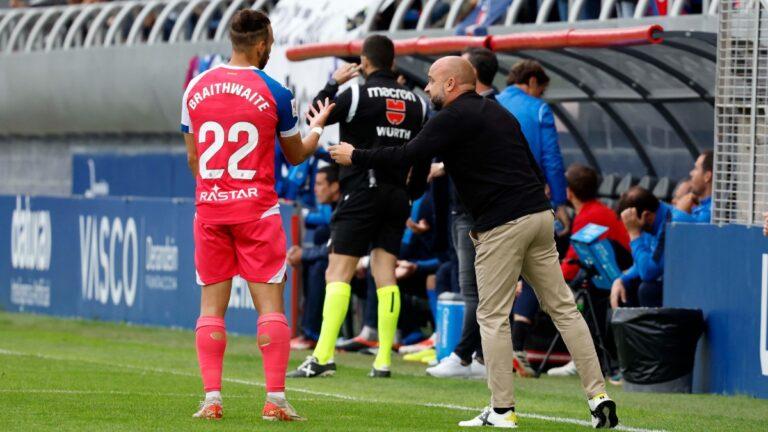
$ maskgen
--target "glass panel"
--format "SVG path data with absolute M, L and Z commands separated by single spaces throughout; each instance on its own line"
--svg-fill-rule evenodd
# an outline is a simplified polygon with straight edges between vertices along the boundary
M 650 159 L 659 177 L 669 177 L 675 180 L 686 177 L 693 165 L 694 160 L 679 136 L 672 128 L 665 118 L 649 104 L 641 103 L 615 103 L 611 105 L 627 123 L 637 137 Z
M 571 51 L 600 62 L 627 76 L 650 93 L 653 97 L 676 97 L 680 98 L 691 97 L 699 97 L 696 93 L 679 80 L 649 63 L 626 54 L 617 51 L 605 49 L 580 49 Z
M 565 72 L 594 91 L 597 97 L 613 98 L 640 99 L 637 93 L 617 79 L 603 71 L 579 60 L 550 51 L 537 50 L 524 52 L 541 61 L 558 68 Z
M 710 94 L 714 94 L 714 89 L 716 73 L 715 63 L 697 55 L 675 48 L 660 44 L 658 45 L 646 45 L 634 47 L 632 49 L 638 50 L 656 58 L 658 61 L 663 62 L 679 70 L 692 80 L 704 88 L 708 90 Z
M 683 102 L 679 103 L 667 103 L 665 106 L 688 133 L 690 135 L 699 151 L 710 150 L 713 148 L 714 136 L 714 110 L 712 106 L 704 102 Z
M 639 177 L 646 174 L 646 170 L 634 149 L 627 138 L 601 106 L 593 102 L 566 102 L 561 104 L 562 108 L 572 116 L 576 125 L 601 166 L 603 174 L 617 173 L 622 174 L 630 173 L 634 176 Z
M 572 83 L 553 71 L 549 70 L 545 67 L 547 73 L 550 78 L 550 83 L 545 94 L 546 100 L 558 100 L 587 98 L 586 94 Z M 509 69 L 518 61 L 523 59 L 514 55 L 504 54 L 499 54 L 498 57 L 500 68 L 499 72 L 494 80 L 494 84 L 498 90 L 503 90 L 506 86 L 506 81 Z

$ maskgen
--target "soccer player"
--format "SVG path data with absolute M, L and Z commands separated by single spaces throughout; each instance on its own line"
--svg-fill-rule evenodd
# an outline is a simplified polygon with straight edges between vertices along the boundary
M 395 276 L 395 268 L 406 221 L 410 213 L 409 196 L 413 199 L 421 195 L 425 187 L 429 166 L 428 162 L 415 167 L 410 184 L 406 182 L 410 167 L 375 169 L 362 169 L 355 167 L 342 167 L 340 174 L 342 200 L 336 209 L 332 219 L 329 264 L 326 274 L 326 288 L 320 336 L 314 351 L 300 367 L 288 376 L 309 378 L 334 375 L 336 368 L 333 357 L 337 336 L 347 312 L 351 291 L 350 282 L 360 258 L 371 252 L 371 269 L 377 287 L 378 309 L 378 334 L 379 348 L 370 376 L 386 378 L 390 376 L 391 355 L 400 309 L 400 295 Z M 404 86 L 397 83 L 397 77 L 392 71 L 395 55 L 393 42 L 385 36 L 375 35 L 366 38 L 362 46 L 361 65 L 344 65 L 333 74 L 332 78 L 316 97 L 316 101 L 335 97 L 335 106 L 328 119 L 328 124 L 340 123 L 340 140 L 352 143 L 358 148 L 373 149 L 401 146 L 421 130 L 426 111 L 426 102 Z M 357 76 L 361 71 L 367 80 L 363 86 L 353 81 L 351 86 L 337 95 L 338 86 Z
M 194 223 L 195 259 L 198 283 L 202 285 L 201 312 L 196 327 L 196 347 L 206 397 L 194 418 L 220 419 L 223 413 L 221 393 L 222 365 L 226 345 L 225 314 L 229 300 L 233 276 L 239 275 L 246 280 L 259 316 L 257 342 L 262 353 L 267 395 L 262 415 L 265 420 L 289 421 L 302 419 L 286 400 L 284 390 L 291 332 L 284 313 L 283 294 L 286 265 L 286 245 L 274 183 L 275 135 L 279 134 L 280 147 L 290 163 L 298 164 L 314 153 L 325 122 L 334 105 L 322 101 L 307 114 L 311 129 L 310 135 L 302 139 L 297 126 L 297 109 L 291 92 L 262 71 L 269 58 L 273 37 L 270 21 L 262 12 L 244 9 L 233 16 L 230 33 L 233 50 L 230 62 L 202 73 L 191 81 L 183 96 L 181 126 L 188 154 L 189 166 L 196 178 L 196 213 Z

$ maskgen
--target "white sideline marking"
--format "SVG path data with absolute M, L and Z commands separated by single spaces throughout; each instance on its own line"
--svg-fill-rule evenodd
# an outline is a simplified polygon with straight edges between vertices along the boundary
M 104 395 L 127 396 L 148 396 L 176 398 L 180 397 L 191 398 L 198 398 L 202 396 L 198 393 L 166 393 L 144 392 L 123 391 L 111 390 L 79 390 L 57 389 L 35 388 L 37 389 L 0 389 L 0 394 L 55 394 L 78 395 Z M 234 395 L 228 394 L 225 399 L 252 399 L 254 396 L 240 395 Z M 291 400 L 310 401 L 323 401 L 326 399 L 314 398 L 292 397 Z
M 61 357 L 39 354 L 11 351 L 0 348 L 0 355 L 37 357 L 45 360 L 80 362 L 112 367 L 179 376 L 198 378 L 197 374 L 187 373 L 157 368 L 143 367 L 132 365 L 101 362 L 88 359 Z M 438 403 L 414 403 L 372 399 L 357 397 L 341 394 L 317 391 L 293 387 L 288 387 L 287 390 L 310 395 L 327 397 L 363 403 L 404 404 L 435 408 L 440 408 L 463 411 L 480 411 L 480 408 L 459 405 Z M 544 415 L 528 412 L 530 413 L 518 413 L 518 417 L 528 418 L 552 422 L 577 425 L 591 428 L 591 422 L 572 418 Z M 224 377 L 222 381 L 245 385 L 263 387 L 265 383 L 249 380 Z M 630 432 L 667 432 L 663 430 L 647 429 L 625 426 L 620 424 L 614 430 Z M 68 392 L 62 389 L 61 393 Z

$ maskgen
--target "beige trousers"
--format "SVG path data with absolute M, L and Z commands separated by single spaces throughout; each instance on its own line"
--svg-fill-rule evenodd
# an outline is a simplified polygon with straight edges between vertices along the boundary
M 488 375 L 488 386 L 492 394 L 492 406 L 501 408 L 515 406 L 513 379 L 513 353 L 509 318 L 515 297 L 515 290 L 520 274 L 531 285 L 544 311 L 549 314 L 567 346 L 581 378 L 582 385 L 588 398 L 604 392 L 605 384 L 592 338 L 585 321 L 577 309 L 572 292 L 564 280 L 559 263 L 553 232 L 554 217 L 552 211 L 548 211 L 527 215 L 485 232 L 471 234 L 476 250 L 476 271 L 479 299 L 477 318 L 480 328 L 484 358 Z

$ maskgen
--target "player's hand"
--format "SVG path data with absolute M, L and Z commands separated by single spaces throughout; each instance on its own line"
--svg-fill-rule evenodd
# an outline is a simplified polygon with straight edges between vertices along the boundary
M 302 254 L 302 248 L 298 246 L 294 245 L 287 251 L 287 261 L 291 266 L 296 267 L 301 264 Z
M 517 298 L 521 295 L 523 288 L 523 283 L 521 279 L 517 284 L 516 286 L 515 293 L 515 298 Z
M 556 214 L 556 218 L 561 222 L 563 226 L 562 230 L 556 233 L 560 237 L 567 235 L 570 231 L 571 227 L 571 220 L 567 211 L 567 207 L 565 205 L 561 205 L 557 207 Z
M 398 265 L 395 270 L 395 275 L 398 280 L 409 278 L 411 276 L 415 273 L 418 267 L 415 263 L 404 260 L 399 260 Z
M 406 222 L 406 226 L 410 229 L 416 234 L 424 234 L 432 228 L 429 224 L 426 219 L 420 219 L 418 223 L 414 222 L 410 217 Z
M 345 83 L 351 79 L 356 77 L 360 75 L 361 66 L 355 63 L 348 63 L 340 66 L 332 75 L 332 79 L 336 81 L 340 85 Z
M 676 208 L 682 211 L 690 214 L 694 205 L 698 204 L 698 199 L 696 195 L 691 192 L 686 194 L 678 199 L 676 204 Z
M 328 117 L 331 112 L 335 106 L 335 103 L 329 102 L 329 98 L 325 98 L 325 101 L 317 101 L 317 110 L 314 105 L 310 105 L 309 111 L 307 112 L 306 117 L 309 123 L 310 129 L 316 127 L 324 127 L 326 123 Z
M 620 303 L 626 303 L 627 301 L 626 289 L 621 279 L 622 278 L 617 278 L 612 285 L 610 297 L 610 302 L 611 308 L 615 309 L 619 307 Z
M 639 216 L 636 208 L 630 207 L 621 212 L 621 219 L 626 228 L 628 233 L 632 239 L 636 238 L 640 235 L 642 228 L 642 222 Z
M 444 163 L 440 162 L 441 163 L 431 163 L 430 170 L 427 181 L 430 182 L 437 178 L 444 176 L 446 173 L 444 166 Z
M 328 150 L 331 156 L 335 162 L 343 166 L 348 166 L 352 165 L 352 159 L 351 159 L 354 148 L 351 144 L 345 142 L 341 142 L 336 145 L 330 146 Z

